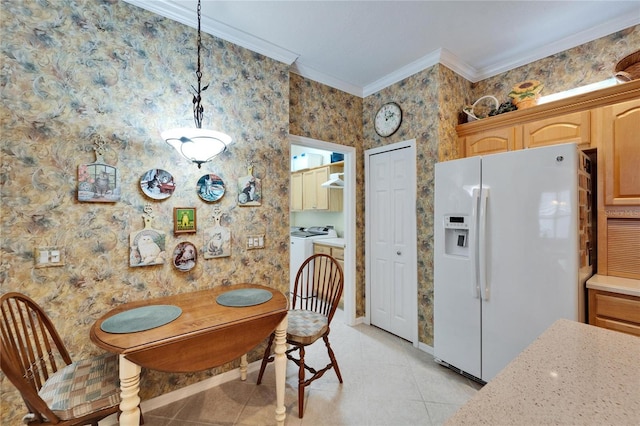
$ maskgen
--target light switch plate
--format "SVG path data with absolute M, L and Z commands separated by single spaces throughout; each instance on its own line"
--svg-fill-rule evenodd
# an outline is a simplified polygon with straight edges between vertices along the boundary
M 64 251 L 62 248 L 54 246 L 48 246 L 46 247 L 39 247 L 35 248 L 34 258 L 35 260 L 35 267 L 38 268 L 64 266 Z
M 246 238 L 246 247 L 248 250 L 257 249 L 264 249 L 264 242 L 265 238 L 264 234 L 259 234 L 261 235 L 248 235 Z

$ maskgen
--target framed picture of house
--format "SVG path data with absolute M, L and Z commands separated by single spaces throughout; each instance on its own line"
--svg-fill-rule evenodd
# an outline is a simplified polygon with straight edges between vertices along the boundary
M 191 233 L 195 233 L 197 228 L 196 221 L 196 207 L 174 207 L 174 234 Z

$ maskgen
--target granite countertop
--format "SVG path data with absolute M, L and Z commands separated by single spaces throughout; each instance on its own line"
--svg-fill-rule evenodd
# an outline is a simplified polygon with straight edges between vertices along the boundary
M 445 425 L 569 425 L 636 425 L 640 416 L 640 368 L 638 364 L 640 352 L 640 338 L 622 333 L 577 322 L 561 319 L 552 325 L 448 420 Z
M 343 238 L 325 238 L 327 239 L 322 239 L 314 240 L 314 244 L 318 244 L 331 246 L 343 248 L 345 247 L 345 239 Z
M 640 280 L 601 275 L 595 274 L 587 282 L 586 287 L 590 289 L 594 289 L 632 296 L 640 297 Z

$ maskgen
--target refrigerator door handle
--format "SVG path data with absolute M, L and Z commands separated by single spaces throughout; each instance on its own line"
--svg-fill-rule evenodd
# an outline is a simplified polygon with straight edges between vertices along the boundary
M 478 232 L 477 223 L 477 219 L 480 195 L 480 187 L 475 187 L 472 191 L 472 196 L 473 200 L 472 202 L 471 221 L 472 225 L 470 231 L 469 246 L 472 269 L 471 274 L 471 281 L 473 296 L 479 300 L 481 296 L 480 284 L 478 280 L 478 259 L 476 251 L 477 247 L 477 236 Z
M 481 295 L 484 300 L 489 300 L 489 288 L 487 278 L 487 262 L 486 249 L 487 245 L 486 238 L 486 212 L 487 200 L 489 196 L 489 188 L 483 186 L 480 195 L 480 200 L 478 228 L 479 235 L 478 248 L 479 273 L 480 289 Z

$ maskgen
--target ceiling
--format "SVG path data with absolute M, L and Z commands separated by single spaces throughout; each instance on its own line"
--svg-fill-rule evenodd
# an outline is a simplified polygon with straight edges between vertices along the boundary
M 202 31 L 290 65 L 293 71 L 311 79 L 358 96 L 367 96 L 439 62 L 471 81 L 478 81 L 640 23 L 640 1 L 354 1 L 295 0 L 291 1 L 240 1 L 202 0 Z M 129 3 L 195 28 L 197 24 L 197 0 L 124 0 Z

